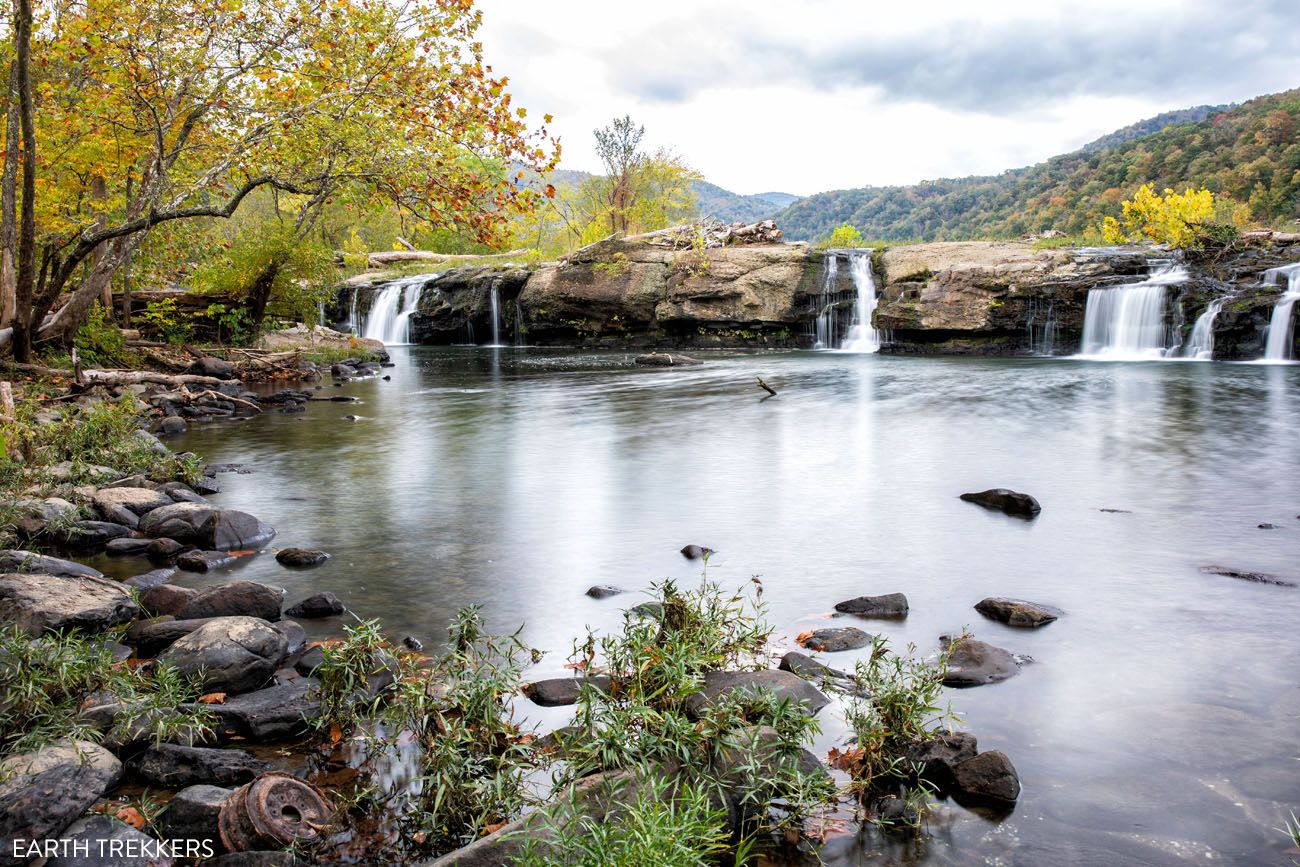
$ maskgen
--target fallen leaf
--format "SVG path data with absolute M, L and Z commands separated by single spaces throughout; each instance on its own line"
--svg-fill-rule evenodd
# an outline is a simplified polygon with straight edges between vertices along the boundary
M 494 833 L 504 827 L 508 823 L 504 822 L 489 823 L 484 826 L 484 834 L 486 835 Z
M 120 808 L 115 814 L 116 818 L 138 830 L 143 829 L 147 823 L 145 817 L 135 808 L 129 806 Z
M 199 696 L 198 702 L 205 704 L 223 704 L 226 700 L 227 694 L 223 692 L 214 692 Z
M 336 744 L 340 743 L 343 737 L 343 733 L 341 727 L 336 723 L 332 723 L 330 727 L 329 738 L 331 744 Z

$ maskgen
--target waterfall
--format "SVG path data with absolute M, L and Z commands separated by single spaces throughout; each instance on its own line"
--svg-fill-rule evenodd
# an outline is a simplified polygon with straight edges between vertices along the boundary
M 1057 325 L 1054 313 L 1054 305 L 1049 301 L 1043 309 L 1036 299 L 1030 302 L 1026 319 L 1026 327 L 1029 353 L 1033 355 L 1052 356 L 1054 352 L 1057 334 Z
M 872 315 L 876 309 L 878 300 L 871 263 L 871 250 L 849 252 L 850 272 L 857 294 L 855 302 L 853 323 L 841 348 L 842 352 L 861 353 L 871 353 L 878 352 L 880 348 L 880 335 L 872 324 Z
M 349 330 L 355 333 L 359 328 L 359 324 L 357 316 L 357 307 L 359 292 L 359 288 L 353 286 L 351 292 L 352 292 L 350 304 L 350 308 L 348 324 Z
M 494 281 L 490 289 L 490 296 L 492 324 L 492 341 L 490 346 L 497 347 L 502 346 L 500 339 L 500 297 L 499 288 Z
M 1166 287 L 1183 282 L 1188 278 L 1185 267 L 1166 263 L 1144 281 L 1111 288 L 1090 290 L 1087 298 L 1081 357 L 1103 360 L 1143 360 L 1164 358 L 1169 348 L 1169 330 L 1166 324 Z
M 815 322 L 815 349 L 830 349 L 835 347 L 837 334 L 836 285 L 838 266 L 838 256 L 832 252 L 825 255 L 825 273 L 820 301 L 821 307 Z
M 516 347 L 521 347 L 525 346 L 525 333 L 522 307 L 518 298 L 515 299 L 515 343 Z
M 1212 360 L 1214 344 L 1214 323 L 1226 300 L 1226 296 L 1212 300 L 1203 313 L 1197 318 L 1184 353 L 1184 357 L 1197 360 Z
M 396 280 L 379 287 L 376 291 L 362 330 L 362 337 L 379 340 L 386 344 L 410 344 L 409 323 L 411 315 L 416 311 L 426 284 L 439 275 L 424 274 Z
M 1294 330 L 1293 310 L 1296 302 L 1300 300 L 1300 262 L 1265 271 L 1263 276 L 1264 282 L 1273 285 L 1281 285 L 1285 278 L 1286 288 L 1275 305 L 1267 332 L 1267 340 L 1265 354 L 1262 360 L 1269 362 L 1284 362 L 1291 361 Z

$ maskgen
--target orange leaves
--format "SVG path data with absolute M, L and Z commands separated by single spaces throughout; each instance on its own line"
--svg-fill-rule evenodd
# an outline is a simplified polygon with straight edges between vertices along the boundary
M 202 695 L 198 699 L 199 702 L 205 704 L 222 704 L 226 702 L 227 694 L 223 692 L 215 692 Z
M 825 646 L 814 641 L 814 632 L 805 631 L 800 633 L 796 637 L 796 643 L 808 649 L 816 651 L 825 651 Z
M 545 188 L 545 194 L 548 199 L 554 199 L 557 193 L 556 189 L 554 185 L 548 183 Z
M 856 776 L 855 772 L 865 764 L 866 750 L 862 748 L 852 748 L 842 751 L 838 748 L 832 748 L 827 755 L 828 764 L 833 768 L 848 773 L 852 776 Z
M 138 830 L 143 830 L 148 823 L 146 818 L 138 809 L 127 804 L 110 801 L 105 801 L 94 805 L 91 811 L 98 814 L 111 816 Z

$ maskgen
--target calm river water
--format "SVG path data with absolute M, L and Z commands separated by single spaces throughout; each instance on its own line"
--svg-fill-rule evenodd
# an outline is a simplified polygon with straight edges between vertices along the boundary
M 879 844 L 836 840 L 823 855 L 832 864 L 1290 864 L 1289 843 L 1279 829 L 1300 800 L 1300 588 L 1259 585 L 1201 572 L 1215 565 L 1300 577 L 1300 367 L 1175 363 L 1104 364 L 1077 361 L 908 359 L 831 353 L 707 354 L 702 368 L 635 369 L 629 355 L 516 350 L 394 348 L 393 377 L 322 390 L 357 395 L 362 403 L 314 403 L 304 416 L 276 414 L 195 430 L 176 443 L 214 462 L 241 461 L 255 472 L 224 476 L 218 503 L 252 512 L 280 530 L 275 545 L 321 547 L 335 555 L 323 568 L 291 573 L 265 555 L 239 564 L 234 575 L 286 586 L 290 602 L 316 590 L 333 590 L 353 611 L 435 645 L 456 608 L 479 603 L 497 630 L 524 625 L 526 639 L 549 652 L 536 674 L 560 675 L 572 639 L 587 626 L 610 629 L 637 593 L 597 602 L 582 595 L 595 582 L 639 591 L 665 576 L 691 582 L 700 569 L 676 553 L 687 542 L 715 548 L 711 577 L 735 587 L 758 575 L 784 645 L 850 596 L 904 591 L 912 604 L 908 620 L 864 627 L 932 654 L 939 634 L 969 626 L 976 636 L 1035 659 L 1008 682 L 947 695 L 983 748 L 1009 754 L 1025 785 L 1019 807 L 1001 821 L 945 803 L 922 842 L 865 855 Z M 1062 607 L 1067 616 L 1040 631 L 1013 630 L 983 619 L 971 606 L 990 594 L 1021 597 Z M 998 486 L 1031 492 L 1044 508 L 1031 524 L 958 501 L 958 493 Z M 845 737 L 833 707 L 825 710 L 820 752 Z M 563 717 L 520 703 L 531 719 L 555 726 Z M 824 655 L 836 667 L 851 667 L 855 653 Z M 764 401 L 756 375 L 781 393 Z M 195 584 L 230 579 L 224 574 L 183 579 Z

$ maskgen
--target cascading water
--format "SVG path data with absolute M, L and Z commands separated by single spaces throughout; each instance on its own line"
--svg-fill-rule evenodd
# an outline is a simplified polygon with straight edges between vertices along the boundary
M 872 324 L 872 317 L 878 302 L 871 262 L 871 250 L 849 252 L 850 272 L 857 293 L 855 302 L 853 323 L 840 351 L 854 353 L 874 353 L 880 350 L 880 335 Z
M 518 298 L 515 299 L 515 343 L 516 347 L 521 347 L 525 346 L 525 333 L 522 306 Z
M 416 310 L 426 285 L 439 275 L 425 274 L 397 280 L 379 287 L 376 291 L 362 330 L 363 337 L 382 341 L 386 345 L 410 344 L 409 325 L 410 317 Z
M 1028 350 L 1031 355 L 1052 356 L 1054 352 L 1057 334 L 1057 325 L 1054 312 L 1054 305 L 1050 302 L 1041 307 L 1037 301 L 1030 301 L 1026 320 L 1026 328 L 1028 340 Z
M 357 307 L 359 291 L 355 286 L 351 291 L 352 292 L 350 306 L 348 326 L 351 331 L 358 332 L 359 324 L 357 313 Z
M 492 322 L 492 342 L 489 346 L 496 347 L 501 347 L 502 345 L 500 338 L 500 300 L 499 289 L 495 283 L 491 286 L 490 293 L 490 298 Z
M 1197 318 L 1184 353 L 1185 358 L 1197 360 L 1212 360 L 1214 345 L 1214 323 L 1226 300 L 1225 296 L 1212 300 L 1203 313 Z
M 1180 265 L 1166 263 L 1142 282 L 1111 288 L 1090 290 L 1087 300 L 1081 357 L 1099 360 L 1146 360 L 1164 358 L 1170 348 L 1170 331 L 1166 323 L 1166 287 L 1187 281 L 1187 270 Z
M 1263 276 L 1264 282 L 1273 285 L 1281 285 L 1285 279 L 1287 287 L 1275 305 L 1267 333 L 1266 349 L 1263 361 L 1275 363 L 1284 363 L 1292 360 L 1292 349 L 1294 338 L 1294 320 L 1293 313 L 1296 302 L 1300 300 L 1300 262 L 1265 271 Z
M 837 335 L 836 283 L 838 270 L 838 256 L 834 253 L 828 253 L 825 258 L 825 273 L 821 296 L 821 307 L 815 322 L 815 349 L 831 349 L 836 345 Z

